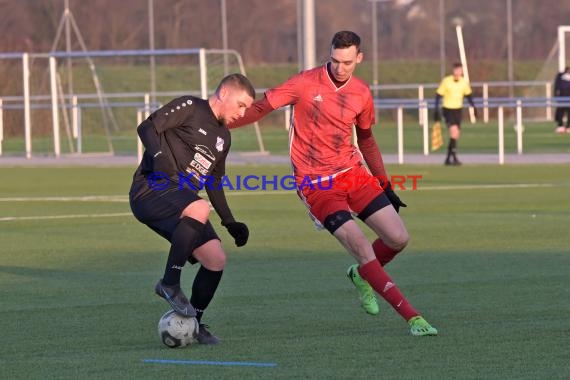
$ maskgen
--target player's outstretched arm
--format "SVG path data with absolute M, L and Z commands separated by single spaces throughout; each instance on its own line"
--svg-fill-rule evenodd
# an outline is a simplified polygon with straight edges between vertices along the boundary
M 265 96 L 260 100 L 255 102 L 251 107 L 247 109 L 243 117 L 227 125 L 228 128 L 231 129 L 242 127 L 253 123 L 260 120 L 264 117 L 274 109 L 269 102 Z
M 210 201 L 216 212 L 221 217 L 221 223 L 228 231 L 234 239 L 235 244 L 239 247 L 243 246 L 247 243 L 249 235 L 249 231 L 246 224 L 241 222 L 237 222 L 234 218 L 228 204 L 223 187 L 220 184 L 220 179 L 216 179 L 216 181 L 210 185 L 206 186 L 206 190 Z
M 468 102 L 473 109 L 475 118 L 479 117 L 478 116 L 478 113 L 473 100 L 472 95 L 473 94 L 468 94 L 470 95 L 466 95 L 466 100 L 467 98 Z
M 363 129 L 357 126 L 356 131 L 357 139 L 359 148 L 368 167 L 373 176 L 379 179 L 381 185 L 384 189 L 385 194 L 389 199 L 396 211 L 399 212 L 400 207 L 408 207 L 396 194 L 393 190 L 391 184 L 388 179 L 387 173 L 384 165 L 381 153 L 372 134 L 371 128 Z
M 216 166 L 213 171 L 214 183 L 206 185 L 206 191 L 210 201 L 216 212 L 219 216 L 221 220 L 221 224 L 225 227 L 234 239 L 235 244 L 239 247 L 243 246 L 247 243 L 249 235 L 249 231 L 246 224 L 235 220 L 227 202 L 223 186 L 221 180 L 225 173 L 225 156 Z
M 156 129 L 154 123 L 149 119 L 145 119 L 137 128 L 137 132 L 146 151 L 153 159 L 153 171 L 156 172 L 166 173 L 168 175 L 172 175 L 174 170 L 171 161 L 161 149 L 160 136 Z
M 356 126 L 356 133 L 358 146 L 367 165 L 372 175 L 378 178 L 387 178 L 387 174 L 380 151 L 372 133 L 371 128 L 364 129 Z
M 155 127 L 153 122 L 149 119 L 145 119 L 137 128 L 137 133 L 145 149 L 150 155 L 154 157 L 160 150 L 160 138 Z

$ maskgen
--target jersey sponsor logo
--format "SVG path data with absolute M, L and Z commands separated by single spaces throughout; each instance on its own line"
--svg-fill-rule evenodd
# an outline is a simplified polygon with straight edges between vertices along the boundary
M 185 169 L 185 170 L 188 175 L 188 177 L 189 179 L 194 178 L 200 178 L 200 173 L 199 173 L 194 169 L 189 166 Z M 179 179 L 182 174 L 183 173 L 179 173 Z
M 207 132 L 201 128 L 200 127 L 198 131 L 200 131 L 198 132 L 204 135 L 207 135 Z
M 217 141 L 215 146 L 217 151 L 220 152 L 223 150 L 224 146 L 224 141 L 221 137 L 217 137 Z
M 190 167 L 194 168 L 199 173 L 203 175 L 207 175 L 208 174 L 208 170 L 198 163 L 197 161 L 193 160 L 190 163 Z M 189 170 L 187 169 L 186 171 L 188 172 Z
M 200 153 L 196 152 L 194 156 L 194 160 L 196 161 L 205 168 L 208 169 L 211 167 L 212 163 L 212 162 L 208 160 L 203 156 Z
M 323 102 L 323 99 L 321 95 L 319 94 L 313 98 L 314 101 L 319 102 Z
M 213 161 L 215 160 L 215 156 L 208 147 L 207 147 L 203 145 L 195 145 L 194 148 L 196 151 L 201 153 L 211 160 Z

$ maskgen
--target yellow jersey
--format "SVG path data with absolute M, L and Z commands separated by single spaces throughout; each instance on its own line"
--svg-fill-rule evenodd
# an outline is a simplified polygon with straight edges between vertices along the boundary
M 457 80 L 454 79 L 453 75 L 449 75 L 444 78 L 441 82 L 436 92 L 439 95 L 443 97 L 443 101 L 442 106 L 448 109 L 461 109 L 463 106 L 463 100 L 464 96 L 472 95 L 472 90 L 468 82 L 462 77 Z

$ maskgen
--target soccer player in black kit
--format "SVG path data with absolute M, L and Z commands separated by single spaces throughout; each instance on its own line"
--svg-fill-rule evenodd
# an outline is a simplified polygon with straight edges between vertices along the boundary
M 255 98 L 255 91 L 249 80 L 241 74 L 231 74 L 222 79 L 214 94 L 205 100 L 191 96 L 185 96 L 175 99 L 152 114 L 138 126 L 137 131 L 145 149 L 142 160 L 134 175 L 129 195 L 131 208 L 135 217 L 171 243 L 170 249 L 163 278 L 159 280 L 155 287 L 156 294 L 165 299 L 176 312 L 184 316 L 195 317 L 200 322 L 198 341 L 202 344 L 215 344 L 221 341 L 201 323 L 202 314 L 212 299 L 221 279 L 226 259 L 220 240 L 208 218 L 210 210 L 208 202 L 198 196 L 198 189 L 205 188 L 211 203 L 238 247 L 246 244 L 249 236 L 248 228 L 244 223 L 236 222 L 228 205 L 220 182 L 225 173 L 225 163 L 231 142 L 231 135 L 225 125 L 242 117 Z M 201 265 L 194 279 L 190 301 L 180 287 L 181 270 L 187 261 L 193 264 L 199 262 Z
M 564 71 L 557 74 L 554 83 L 554 95 L 557 97 L 570 97 L 570 68 L 566 67 Z M 566 106 L 560 106 L 556 108 L 555 115 L 555 119 L 557 124 L 556 133 L 570 133 L 570 107 Z M 564 122 L 563 122 L 565 113 L 566 115 L 566 125 L 564 128 Z

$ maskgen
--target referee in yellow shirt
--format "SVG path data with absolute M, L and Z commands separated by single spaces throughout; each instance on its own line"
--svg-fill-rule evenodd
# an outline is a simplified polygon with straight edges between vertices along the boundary
M 453 68 L 453 74 L 445 77 L 441 82 L 436 92 L 435 103 L 434 121 L 439 122 L 441 119 L 439 109 L 440 98 L 443 98 L 442 109 L 446 124 L 448 128 L 450 137 L 445 165 L 461 165 L 461 163 L 457 158 L 457 142 L 460 136 L 460 130 L 462 118 L 463 104 L 464 97 L 466 97 L 473 108 L 475 107 L 472 97 L 472 90 L 469 84 L 463 77 L 463 69 L 461 63 L 454 63 Z

